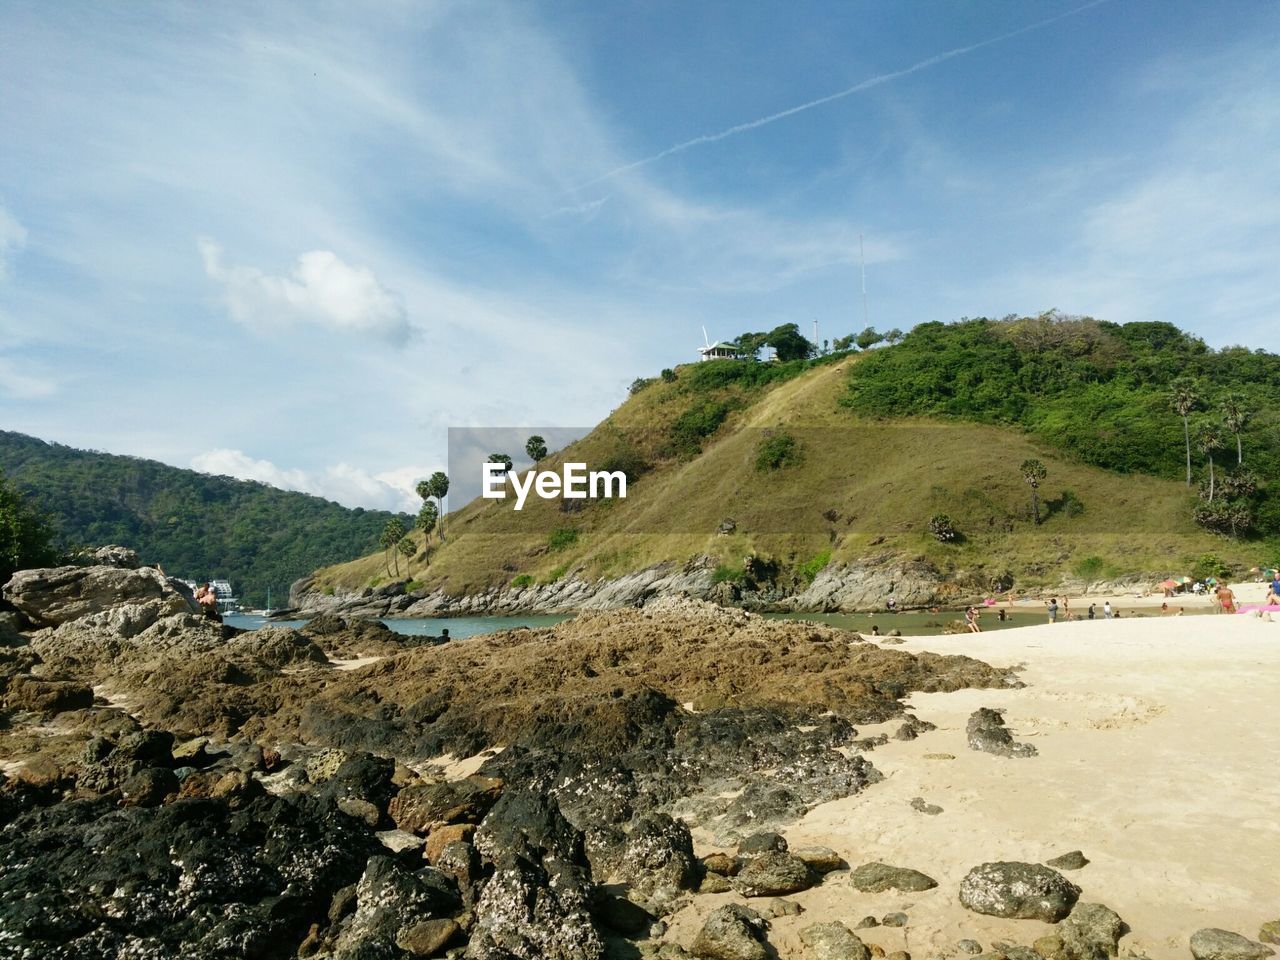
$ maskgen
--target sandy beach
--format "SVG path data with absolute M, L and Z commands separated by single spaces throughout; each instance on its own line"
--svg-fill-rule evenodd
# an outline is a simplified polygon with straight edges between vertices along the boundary
M 841 873 L 794 897 L 805 913 L 775 920 L 770 938 L 783 957 L 803 955 L 797 931 L 814 922 L 839 919 L 851 927 L 864 917 L 905 910 L 909 925 L 858 930 L 865 941 L 920 957 L 955 955 L 958 940 L 973 937 L 986 949 L 999 940 L 1027 944 L 1052 929 L 1035 921 L 999 920 L 969 912 L 956 899 L 960 881 L 971 867 L 988 860 L 1042 861 L 1078 848 L 1092 862 L 1066 874 L 1083 889 L 1082 902 L 1101 902 L 1118 912 L 1132 930 L 1121 942 L 1122 952 L 1185 959 L 1189 935 L 1202 927 L 1222 927 L 1256 939 L 1260 925 L 1280 916 L 1276 879 L 1280 858 L 1280 737 L 1275 714 L 1280 701 L 1280 625 L 1245 616 L 1078 622 L 961 636 L 907 639 L 903 649 L 968 654 L 995 664 L 1018 664 L 1026 688 L 913 695 L 910 710 L 940 728 L 909 742 L 892 740 L 869 755 L 886 779 L 858 795 L 819 806 L 785 834 L 791 846 L 830 845 L 854 867 L 872 860 L 918 869 L 938 880 L 938 888 L 922 893 L 860 894 Z M 980 706 L 1001 708 L 1014 737 L 1037 747 L 1036 757 L 1015 760 L 972 751 L 966 744 L 965 720 Z M 735 896 L 698 897 L 673 923 L 674 939 L 687 944 L 709 910 Z M 915 796 L 943 809 L 934 816 L 911 808 Z M 897 723 L 860 728 L 860 735 L 893 732 Z
M 1056 595 L 1060 603 L 1066 599 L 1071 617 L 1084 618 L 1090 604 L 1094 604 L 1100 618 L 1103 604 L 1108 601 L 1121 612 L 1137 611 L 1146 616 L 1158 611 L 1166 603 L 1171 614 L 1176 614 L 1181 607 L 1189 614 L 1210 611 L 1216 612 L 1218 605 L 1216 597 L 1211 591 L 1198 596 L 1193 593 L 1178 593 L 1167 597 L 1160 589 L 1123 592 L 1099 592 L 1071 596 Z M 1261 604 L 1268 594 L 1269 582 L 1250 581 L 1228 584 L 1235 595 L 1237 605 Z M 1019 611 L 1030 610 L 1043 610 L 1045 602 L 1055 594 L 1047 593 L 1042 597 L 1014 599 L 1010 602 L 1001 599 L 997 606 Z M 1065 615 L 1060 612 L 1060 620 Z

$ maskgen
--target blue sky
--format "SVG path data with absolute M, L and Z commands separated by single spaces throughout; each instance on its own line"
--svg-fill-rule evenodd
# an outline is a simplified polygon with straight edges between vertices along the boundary
M 0 425 L 46 438 L 309 490 L 354 506 L 410 506 L 413 480 L 445 465 L 448 427 L 592 425 L 619 403 L 631 379 L 695 357 L 704 324 L 714 339 L 794 321 L 829 338 L 862 328 L 857 239 L 865 234 L 870 320 L 881 329 L 963 317 L 1058 309 L 1119 321 L 1168 319 L 1215 344 L 1280 348 L 1280 5 L 1272 0 L 1218 4 L 1147 0 L 1080 2 L 569 2 L 60 4 L 0 0 Z

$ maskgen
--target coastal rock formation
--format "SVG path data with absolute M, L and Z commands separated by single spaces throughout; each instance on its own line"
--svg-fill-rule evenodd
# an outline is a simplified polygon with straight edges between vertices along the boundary
M 691 947 L 693 956 L 707 960 L 768 960 L 770 953 L 766 943 L 767 922 L 755 911 L 738 904 L 729 904 L 716 909 L 708 916 Z
M 862 865 L 855 869 L 850 878 L 851 886 L 864 893 L 877 893 L 892 890 L 903 892 L 920 892 L 937 887 L 937 882 L 919 871 L 909 868 L 892 866 L 877 862 L 871 862 Z
M 1263 960 L 1274 955 L 1274 951 L 1268 946 L 1251 940 L 1237 933 L 1215 928 L 1205 928 L 1194 933 L 1190 939 L 1190 949 L 1195 960 Z
M 1015 742 L 1010 732 L 1005 726 L 1001 711 L 989 708 L 980 708 L 970 716 L 966 726 L 967 743 L 971 749 L 1006 757 L 1033 757 L 1038 753 L 1032 744 Z
M 165 613 L 195 612 L 195 604 L 153 567 L 132 568 L 100 565 L 96 566 L 68 566 L 19 571 L 3 586 L 3 597 L 38 627 L 53 627 L 92 614 L 100 613 L 127 603 L 145 604 L 156 602 Z
M 1061 921 L 1070 913 L 1080 894 L 1080 889 L 1057 872 L 1043 865 L 1018 862 L 994 862 L 982 864 L 971 869 L 961 883 L 959 894 L 961 904 L 977 913 L 1004 918 L 1041 920 L 1050 923 Z
M 1090 903 L 1078 903 L 1055 933 L 1035 941 L 1035 951 L 1046 960 L 1107 960 L 1118 955 L 1120 937 L 1129 929 L 1117 913 L 1102 904 Z
M 812 960 L 870 960 L 871 954 L 865 944 L 850 930 L 842 923 L 837 921 L 808 925 L 799 932 L 800 939 L 807 949 Z

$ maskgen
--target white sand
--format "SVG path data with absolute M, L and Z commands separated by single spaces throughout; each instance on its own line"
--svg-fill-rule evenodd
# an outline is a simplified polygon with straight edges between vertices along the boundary
M 774 921 L 771 937 L 783 958 L 803 956 L 796 932 L 809 923 L 835 918 L 853 925 L 862 917 L 904 909 L 911 919 L 905 930 L 878 928 L 858 933 L 888 950 L 907 949 L 917 959 L 954 954 L 955 941 L 970 936 L 987 948 L 996 939 L 1028 944 L 1052 928 L 1034 921 L 999 920 L 970 913 L 957 902 L 958 884 L 971 866 L 991 860 L 1039 861 L 1078 848 L 1093 862 L 1066 875 L 1083 888 L 1082 900 L 1105 903 L 1131 926 L 1121 951 L 1186 960 L 1188 935 L 1205 926 L 1223 927 L 1256 938 L 1261 923 L 1280 918 L 1280 627 L 1245 615 L 1080 622 L 971 635 L 909 639 L 901 649 L 963 652 L 998 665 L 1023 663 L 1024 690 L 966 690 L 911 697 L 911 710 L 940 728 L 911 742 L 892 741 L 869 756 L 887 779 L 855 797 L 820 806 L 785 834 L 792 845 L 831 845 L 853 866 L 874 860 L 920 869 L 940 882 L 938 889 L 918 894 L 860 894 L 839 876 L 794 897 L 806 914 Z M 965 745 L 965 720 L 979 706 L 1001 707 L 1015 738 L 1035 744 L 1039 757 L 1009 760 L 972 751 Z M 708 910 L 734 896 L 700 897 L 675 920 L 672 935 L 687 946 Z M 916 795 L 945 809 L 936 817 L 919 813 L 908 805 Z M 894 724 L 859 729 L 860 735 L 896 729 Z M 937 753 L 954 754 L 954 760 L 924 758 Z

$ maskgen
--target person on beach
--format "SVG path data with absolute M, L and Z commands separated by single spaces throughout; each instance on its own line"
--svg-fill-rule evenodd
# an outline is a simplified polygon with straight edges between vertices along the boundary
M 1216 593 L 1221 609 L 1221 612 L 1231 614 L 1236 613 L 1234 592 L 1224 583 L 1218 586 Z
M 981 631 L 978 621 L 978 613 L 975 607 L 971 606 L 966 609 L 965 619 L 969 632 L 977 633 Z
M 1070 621 L 1071 617 L 1069 605 L 1069 598 L 1065 597 L 1062 600 L 1062 612 L 1064 621 Z
M 1118 619 L 1121 617 L 1121 613 L 1119 609 L 1117 609 L 1114 613 L 1114 619 Z
M 1269 586 L 1268 593 L 1263 604 L 1268 606 L 1273 605 L 1280 605 L 1280 580 L 1273 580 Z
M 1112 619 L 1113 615 L 1113 612 L 1111 604 L 1109 600 L 1104 602 L 1103 611 L 1104 619 Z
M 1095 619 L 1096 615 L 1095 603 L 1090 603 L 1087 613 L 1087 619 L 1091 621 Z
M 1049 623 L 1056 623 L 1059 608 L 1058 605 L 1057 598 L 1052 598 L 1046 603 Z
M 1161 608 L 1161 615 L 1168 615 L 1169 609 L 1167 602 L 1163 602 Z
M 205 618 L 216 621 L 221 622 L 222 618 L 217 609 L 217 593 L 211 589 L 209 583 L 204 583 L 196 592 L 195 597 Z
M 1008 619 L 1008 614 L 1005 609 L 1001 608 L 998 612 L 998 618 L 1000 622 L 1006 622 Z

